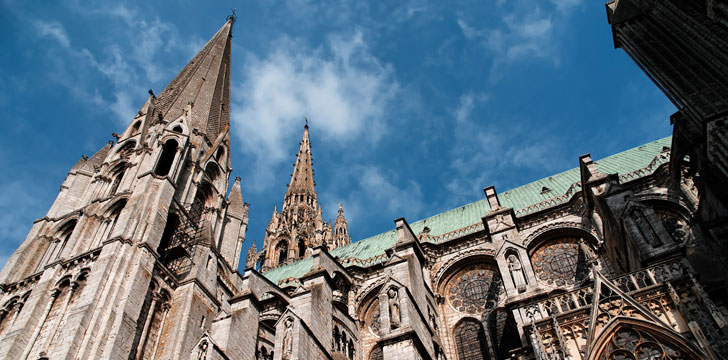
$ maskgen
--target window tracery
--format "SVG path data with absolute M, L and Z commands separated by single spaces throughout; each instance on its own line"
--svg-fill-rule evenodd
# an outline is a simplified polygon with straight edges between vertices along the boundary
M 371 331 L 377 335 L 381 335 L 380 311 L 379 306 L 379 301 L 376 299 L 371 302 L 371 303 L 367 309 L 365 316 L 365 322 Z
M 623 327 L 618 330 L 612 335 L 603 351 L 596 359 L 603 360 L 662 360 L 685 359 L 695 359 L 689 352 L 680 351 L 679 347 L 661 340 L 644 331 Z
M 458 311 L 473 314 L 481 313 L 487 309 L 495 307 L 500 296 L 503 292 L 503 285 L 500 276 L 495 268 L 486 264 L 477 264 L 468 266 L 459 271 L 449 282 L 447 293 L 447 297 L 451 305 Z
M 533 254 L 531 259 L 536 277 L 541 281 L 549 285 L 563 286 L 566 285 L 572 285 L 584 279 L 588 272 L 584 255 L 580 250 L 578 239 L 574 238 L 562 238 L 550 242 L 538 248 Z

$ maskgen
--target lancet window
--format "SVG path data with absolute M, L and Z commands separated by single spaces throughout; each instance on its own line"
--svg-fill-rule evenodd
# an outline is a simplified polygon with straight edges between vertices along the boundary
M 458 359 L 480 360 L 491 359 L 487 349 L 487 344 L 484 331 L 482 325 L 477 321 L 470 319 L 466 319 L 457 325 L 454 332 L 454 336 L 458 355 Z
M 155 170 L 155 174 L 159 176 L 164 176 L 168 175 L 172 165 L 174 161 L 177 150 L 178 144 L 176 140 L 170 139 L 164 144 L 161 155 L 158 162 L 157 166 Z

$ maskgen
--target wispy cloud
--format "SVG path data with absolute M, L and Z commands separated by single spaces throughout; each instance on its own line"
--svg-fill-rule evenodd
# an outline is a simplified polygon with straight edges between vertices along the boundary
M 33 26 L 37 32 L 41 37 L 48 37 L 53 39 L 59 43 L 62 47 L 69 48 L 70 46 L 70 41 L 68 36 L 64 28 L 59 22 L 55 21 L 45 21 L 38 19 L 31 21 Z
M 383 128 L 382 118 L 400 89 L 391 66 L 382 63 L 370 53 L 361 33 L 357 32 L 349 36 L 331 36 L 324 47 L 311 48 L 294 39 L 283 38 L 278 41 L 274 51 L 261 60 L 250 53 L 244 71 L 244 81 L 236 85 L 233 94 L 238 95 L 234 101 L 233 122 L 244 151 L 254 156 L 257 171 L 250 181 L 252 188 L 260 190 L 269 186 L 273 168 L 284 160 L 290 160 L 288 154 L 301 130 L 303 116 L 307 116 L 323 136 L 323 140 L 341 143 L 353 140 L 375 142 L 379 139 Z M 253 138 L 247 134 L 257 134 Z
M 420 217 L 427 211 L 421 186 L 414 180 L 401 178 L 396 172 L 384 169 L 376 165 L 353 165 L 349 172 L 337 179 L 344 184 L 338 184 L 343 187 L 338 191 L 328 191 L 320 193 L 326 218 L 334 218 L 338 208 L 337 204 L 342 201 L 350 226 L 363 226 L 369 219 L 373 215 L 380 219 L 383 217 L 393 219 L 403 216 L 408 216 L 412 220 Z M 372 214 L 372 209 L 377 209 L 376 213 Z
M 445 186 L 452 196 L 447 200 L 451 206 L 457 206 L 479 194 L 481 189 L 487 186 L 496 184 L 519 185 L 523 180 L 514 175 L 521 170 L 539 170 L 556 171 L 564 165 L 559 146 L 555 139 L 539 137 L 539 130 L 533 129 L 525 130 L 523 124 L 515 119 L 473 119 L 472 114 L 476 107 L 487 103 L 488 95 L 470 92 L 462 94 L 457 105 L 451 113 L 456 122 L 453 130 L 454 144 L 449 155 L 451 159 L 449 177 L 444 180 Z M 515 176 L 517 183 L 512 184 Z
M 512 63 L 536 59 L 549 61 L 558 66 L 559 61 L 557 28 L 556 24 L 564 22 L 574 9 L 581 4 L 582 0 L 552 0 L 546 3 L 527 1 L 499 1 L 492 9 L 493 13 L 499 16 L 488 18 L 492 21 L 481 24 L 472 14 L 458 13 L 457 23 L 466 39 L 480 43 L 492 55 L 491 80 L 499 80 L 499 70 Z
M 72 46 L 71 38 L 60 22 L 35 19 L 31 21 L 38 36 L 55 40 L 65 52 L 61 58 L 50 53 L 49 60 L 56 68 L 50 78 L 60 85 L 69 89 L 70 93 L 80 101 L 94 106 L 99 111 L 111 110 L 119 124 L 126 125 L 134 114 L 147 89 L 171 77 L 176 69 L 168 66 L 164 60 L 168 58 L 181 59 L 190 58 L 194 52 L 193 47 L 198 49 L 199 41 L 181 42 L 176 27 L 157 18 L 142 17 L 138 9 L 121 4 L 99 8 L 85 5 L 73 7 L 79 16 L 92 17 L 104 17 L 110 20 L 104 30 L 115 33 L 117 41 L 90 50 L 89 48 Z M 87 74 L 89 69 L 93 69 L 108 81 L 102 88 L 112 87 L 101 91 L 89 86 L 95 76 Z

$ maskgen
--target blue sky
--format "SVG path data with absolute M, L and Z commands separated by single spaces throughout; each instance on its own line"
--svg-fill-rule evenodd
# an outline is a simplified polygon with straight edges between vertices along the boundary
M 615 51 L 602 0 L 382 1 L 261 1 L 171 2 L 65 1 L 60 3 L 0 0 L 0 112 L 4 129 L 0 134 L 0 157 L 5 169 L 0 175 L 0 258 L 2 264 L 24 239 L 33 221 L 45 215 L 65 176 L 81 155 L 90 155 L 124 129 L 153 88 L 157 94 L 222 25 L 231 8 L 238 9 L 232 48 L 232 175 L 243 178 L 243 197 L 251 204 L 250 223 L 243 252 L 254 239 L 260 247 L 274 204 L 280 204 L 291 172 L 305 116 L 309 117 L 317 188 L 325 219 L 335 219 L 338 202 L 342 202 L 354 241 L 392 229 L 394 218 L 405 217 L 411 222 L 483 198 L 482 188 L 493 184 L 499 192 L 578 166 L 578 156 L 588 152 L 597 159 L 671 134 L 668 116 L 676 110 L 621 49 Z

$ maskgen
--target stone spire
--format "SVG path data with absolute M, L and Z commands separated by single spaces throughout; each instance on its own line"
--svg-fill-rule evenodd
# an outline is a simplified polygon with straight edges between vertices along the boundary
M 183 114 L 185 107 L 189 104 L 193 105 L 189 122 L 190 126 L 204 133 L 210 141 L 214 141 L 222 131 L 229 124 L 230 92 L 230 56 L 232 28 L 235 18 L 231 16 L 222 27 L 167 86 L 158 97 L 155 103 L 157 113 L 164 119 L 171 121 Z
M 348 225 L 344 213 L 343 206 L 340 202 L 338 211 L 338 215 L 334 223 L 333 236 L 334 245 L 331 247 L 334 248 L 349 244 L 351 241 L 348 232 Z
M 292 194 L 301 195 L 306 195 L 311 196 L 314 203 L 316 202 L 316 193 L 314 189 L 315 184 L 313 178 L 313 174 L 311 150 L 309 135 L 308 124 L 306 123 L 296 160 L 286 196 L 287 197 Z

